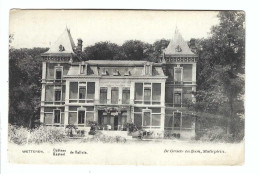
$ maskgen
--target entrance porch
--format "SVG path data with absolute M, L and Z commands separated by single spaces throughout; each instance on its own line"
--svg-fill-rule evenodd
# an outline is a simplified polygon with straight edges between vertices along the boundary
M 121 131 L 127 131 L 126 125 L 127 121 L 130 117 L 130 109 L 124 109 L 117 107 L 107 107 L 98 110 L 98 123 L 101 128 L 101 130 L 105 130 L 112 131 L 110 130 Z

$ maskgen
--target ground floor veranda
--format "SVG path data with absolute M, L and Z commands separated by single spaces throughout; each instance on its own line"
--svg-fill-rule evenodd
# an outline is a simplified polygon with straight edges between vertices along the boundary
M 171 107 L 156 106 L 120 105 L 104 105 L 82 106 L 74 106 L 56 107 L 44 107 L 44 112 L 43 119 L 41 115 L 41 122 L 48 126 L 66 127 L 68 125 L 73 125 L 80 129 L 89 129 L 91 125 L 90 123 L 94 122 L 98 124 L 101 130 L 108 131 L 128 131 L 126 124 L 129 123 L 133 123 L 139 130 L 141 129 L 154 132 L 155 137 L 162 137 L 169 136 L 179 138 L 190 139 L 195 138 L 195 126 L 196 120 L 194 115 L 189 114 L 184 111 L 180 111 L 175 108 Z

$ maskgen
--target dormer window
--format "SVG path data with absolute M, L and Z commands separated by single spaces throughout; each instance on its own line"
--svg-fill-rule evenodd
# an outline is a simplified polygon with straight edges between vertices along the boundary
M 182 52 L 182 50 L 180 46 L 179 45 L 175 48 L 176 52 Z
M 86 65 L 80 65 L 80 74 L 84 74 L 85 73 Z
M 60 52 L 65 51 L 65 49 L 63 45 L 61 45 L 60 44 L 59 49 Z
M 120 76 L 119 70 L 117 69 L 113 72 L 113 76 Z
M 144 65 L 144 74 L 147 75 L 152 75 L 152 65 L 148 63 Z
M 101 75 L 107 76 L 105 75 L 107 75 L 107 71 L 104 69 L 102 69 Z
M 125 76 L 130 76 L 131 75 L 130 71 L 126 71 L 124 75 Z

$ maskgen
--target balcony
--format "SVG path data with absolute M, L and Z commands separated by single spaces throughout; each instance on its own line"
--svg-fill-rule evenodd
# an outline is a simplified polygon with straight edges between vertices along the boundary
M 172 107 L 178 109 L 187 109 L 187 105 L 185 104 L 177 104 L 169 103 L 165 103 L 166 107 Z
M 134 104 L 150 105 L 160 105 L 161 103 L 161 101 L 159 100 L 151 100 L 153 101 L 149 100 L 134 100 Z
M 65 101 L 45 101 L 40 103 L 42 103 L 43 106 L 43 104 L 46 105 L 64 105 L 65 103 Z
M 167 83 L 170 83 L 176 85 L 196 85 L 196 82 L 194 81 L 176 81 L 169 79 L 168 78 Z
M 59 84 L 63 84 L 61 83 L 66 82 L 66 80 L 60 79 L 42 79 L 42 83 L 48 83 Z
M 69 99 L 69 103 L 94 103 L 94 99 Z

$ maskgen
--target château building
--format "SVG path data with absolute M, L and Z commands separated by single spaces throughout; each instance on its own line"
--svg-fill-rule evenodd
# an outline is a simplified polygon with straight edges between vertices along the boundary
M 192 51 L 192 46 L 194 46 L 194 39 L 188 44 L 182 37 L 178 30 L 176 30 L 173 38 L 167 47 L 163 52 L 162 56 L 158 58 L 159 63 L 144 61 L 91 60 L 85 61 L 81 60 L 82 45 L 83 41 L 79 38 L 76 46 L 69 29 L 66 29 L 48 51 L 42 54 L 42 84 L 41 109 L 40 122 L 47 126 L 54 126 L 65 127 L 68 125 L 74 125 L 80 129 L 84 129 L 89 128 L 89 121 L 94 121 L 103 126 L 114 131 L 125 131 L 125 123 L 134 123 L 137 127 L 154 132 L 153 136 L 162 137 L 167 133 L 180 138 L 189 139 L 195 137 L 195 116 L 185 108 L 185 101 L 189 101 L 196 102 L 192 92 L 196 91 L 196 61 L 197 57 Z

